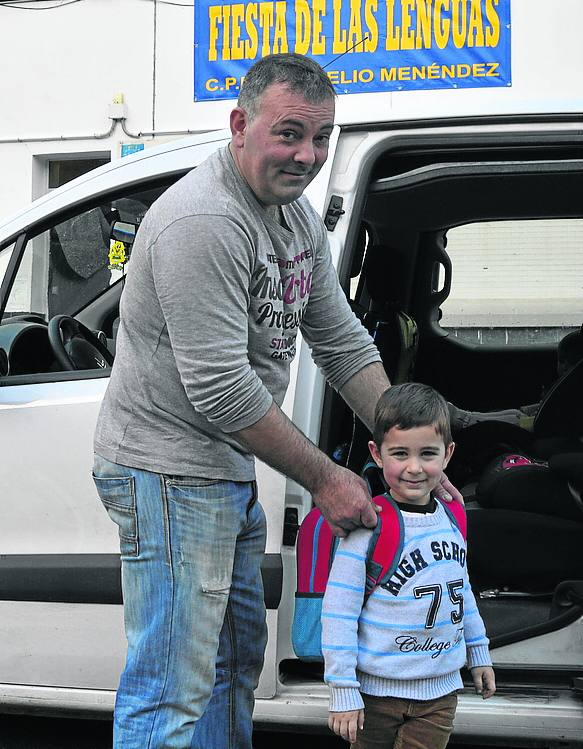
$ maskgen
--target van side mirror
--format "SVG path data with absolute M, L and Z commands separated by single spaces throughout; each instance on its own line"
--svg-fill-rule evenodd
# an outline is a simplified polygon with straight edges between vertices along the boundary
M 128 222 L 120 221 L 115 221 L 111 228 L 111 239 L 121 242 L 125 245 L 131 246 L 134 241 L 137 229 L 137 225 Z

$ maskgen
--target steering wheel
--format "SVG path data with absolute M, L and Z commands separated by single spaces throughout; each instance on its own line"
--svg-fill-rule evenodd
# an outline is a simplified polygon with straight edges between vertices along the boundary
M 57 360 L 64 370 L 70 371 L 101 368 L 105 369 L 112 366 L 114 357 L 108 349 L 101 342 L 94 333 L 76 319 L 66 315 L 57 315 L 50 320 L 48 326 L 48 336 L 50 344 Z

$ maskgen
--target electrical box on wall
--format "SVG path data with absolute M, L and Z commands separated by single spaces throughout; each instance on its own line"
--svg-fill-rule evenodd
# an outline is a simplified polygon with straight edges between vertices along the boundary
M 116 120 L 121 120 L 127 118 L 127 108 L 124 100 L 124 96 L 122 93 L 118 93 L 113 97 L 112 101 L 109 105 L 108 115 L 111 119 Z

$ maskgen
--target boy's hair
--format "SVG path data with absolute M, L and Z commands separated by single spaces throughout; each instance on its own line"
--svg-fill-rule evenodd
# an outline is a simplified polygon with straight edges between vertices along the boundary
M 335 100 L 336 92 L 329 78 L 321 66 L 309 57 L 294 53 L 283 53 L 266 56 L 257 61 L 246 74 L 238 99 L 238 106 L 245 110 L 252 121 L 257 114 L 260 101 L 266 89 L 273 84 L 277 83 L 286 85 L 292 92 L 299 93 L 308 101 L 312 103 L 319 103 L 326 100 Z
M 434 426 L 436 431 L 443 439 L 445 446 L 449 445 L 452 441 L 449 410 L 445 399 L 433 388 L 425 384 L 413 382 L 409 382 L 391 387 L 382 394 L 376 406 L 373 439 L 379 449 L 387 432 L 394 426 L 404 430 L 424 426 Z

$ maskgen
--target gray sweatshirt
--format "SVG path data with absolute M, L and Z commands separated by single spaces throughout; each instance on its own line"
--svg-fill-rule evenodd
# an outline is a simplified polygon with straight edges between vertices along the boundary
M 339 390 L 361 368 L 381 359 L 369 336 L 350 309 L 335 274 L 322 221 L 304 197 L 282 208 L 288 230 L 271 219 L 242 178 L 228 149 L 217 152 L 166 191 L 151 207 L 138 231 L 120 304 L 120 321 L 114 366 L 95 432 L 95 452 L 114 462 L 155 472 L 239 481 L 254 480 L 254 461 L 231 434 L 259 421 L 274 402 L 281 406 L 289 380 L 289 368 L 296 352 L 296 335 L 300 330 L 331 385 Z

